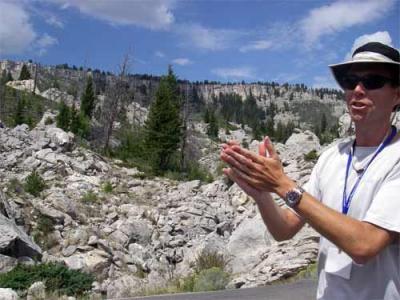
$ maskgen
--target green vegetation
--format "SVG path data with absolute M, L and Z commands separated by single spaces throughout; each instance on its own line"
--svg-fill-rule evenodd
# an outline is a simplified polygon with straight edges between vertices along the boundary
M 307 161 L 314 161 L 318 159 L 318 155 L 316 150 L 311 150 L 309 153 L 305 154 L 304 155 L 304 160 Z
M 196 273 L 199 273 L 204 270 L 210 269 L 214 267 L 221 268 L 219 269 L 225 270 L 228 264 L 228 260 L 225 258 L 223 254 L 220 254 L 214 251 L 207 250 L 205 249 L 196 257 L 195 261 L 195 265 L 194 269 Z
M 70 131 L 84 139 L 89 134 L 90 128 L 90 119 L 81 112 L 78 112 L 74 106 L 71 108 L 65 103 L 63 101 L 59 104 L 58 113 L 56 118 L 56 122 L 57 126 L 65 131 Z
M 162 286 L 148 287 L 144 289 L 136 295 L 146 296 L 160 294 L 166 294 L 186 292 L 203 291 L 212 291 L 224 289 L 229 281 L 230 276 L 226 269 L 228 262 L 224 256 L 213 251 L 203 250 L 195 260 L 194 267 L 195 272 L 188 276 L 180 278 L 172 278 L 167 284 Z
M 81 101 L 81 105 L 80 110 L 81 114 L 82 114 L 90 119 L 92 116 L 95 106 L 95 102 L 96 98 L 95 97 L 95 93 L 93 83 L 93 79 L 91 75 L 89 75 L 87 79 L 86 86 L 84 93 L 82 94 Z
M 102 187 L 102 191 L 105 193 L 111 193 L 113 192 L 113 188 L 112 184 L 108 181 L 104 183 Z
M 36 197 L 38 197 L 40 194 L 46 187 L 45 181 L 43 179 L 37 172 L 35 169 L 34 171 L 32 171 L 30 175 L 26 178 L 24 186 L 24 190 L 32 195 Z
M 206 270 L 201 271 L 200 273 L 195 276 L 193 288 L 193 292 L 208 291 L 213 291 L 225 289 L 225 287 L 229 281 L 229 274 L 220 269 L 221 268 L 213 267 Z
M 23 64 L 20 74 L 18 81 L 19 80 L 27 80 L 31 79 L 31 75 L 26 65 L 24 64 Z
M 39 215 L 37 221 L 37 225 L 33 233 L 33 237 L 35 242 L 42 248 L 45 249 L 49 249 L 53 246 L 53 242 L 50 237 L 50 235 L 54 230 L 54 225 L 55 225 L 54 221 L 50 217 L 40 214 Z
M 166 171 L 171 169 L 171 162 L 172 158 L 178 149 L 182 136 L 182 121 L 180 115 L 181 101 L 176 77 L 171 67 L 169 67 L 167 76 L 162 77 L 156 94 L 156 98 L 150 107 L 148 117 L 145 123 L 145 127 L 144 146 L 147 153 L 148 162 L 152 167 L 154 174 L 161 174 Z
M 57 292 L 61 295 L 76 296 L 82 296 L 85 292 L 90 291 L 94 278 L 92 275 L 78 271 L 69 269 L 65 266 L 62 265 L 49 263 L 50 264 L 25 265 L 19 264 L 12 270 L 6 273 L 0 274 L 0 287 L 5 288 L 9 288 L 21 291 L 27 290 L 34 282 L 40 281 L 44 281 L 47 292 Z
M 0 118 L 6 126 L 11 127 L 25 123 L 32 128 L 40 121 L 46 108 L 54 109 L 57 105 L 52 101 L 26 91 L 17 90 L 5 85 L 8 79 L 2 77 L 0 81 Z
M 92 191 L 88 191 L 81 197 L 81 201 L 84 203 L 91 204 L 98 202 L 98 196 Z

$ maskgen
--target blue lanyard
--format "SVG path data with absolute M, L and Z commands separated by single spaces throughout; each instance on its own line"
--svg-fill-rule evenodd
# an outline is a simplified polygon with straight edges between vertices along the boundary
M 365 168 L 359 177 L 358 177 L 356 182 L 350 192 L 348 198 L 346 194 L 347 188 L 347 184 L 351 163 L 352 161 L 355 142 L 354 142 L 349 154 L 346 168 L 345 181 L 343 193 L 342 209 L 342 213 L 347 215 L 352 199 L 359 184 L 368 167 L 380 152 L 392 141 L 396 134 L 397 130 L 395 126 L 392 126 L 392 130 L 389 136 L 387 136 L 383 142 L 379 146 L 377 150 L 369 161 Z

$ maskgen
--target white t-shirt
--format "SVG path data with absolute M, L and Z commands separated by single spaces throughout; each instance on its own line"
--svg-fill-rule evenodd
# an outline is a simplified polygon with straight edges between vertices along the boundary
M 400 299 L 400 241 L 399 237 L 370 261 L 363 265 L 358 265 L 352 262 L 351 258 L 341 251 L 326 238 L 321 236 L 318 260 L 318 273 L 319 279 L 317 295 L 317 299 L 360 300 L 373 300 L 378 299 L 391 300 Z M 388 230 L 400 233 L 400 135 L 398 134 L 390 144 L 372 162 L 363 176 L 353 197 L 347 215 L 356 219 L 371 223 Z M 348 157 L 353 141 L 347 140 L 332 147 L 322 154 L 313 170 L 309 182 L 304 186 L 305 190 L 326 205 L 342 213 L 343 190 Z M 374 153 L 377 148 L 361 147 L 356 149 L 353 159 L 359 167 L 364 166 Z M 349 194 L 358 176 L 356 169 L 351 166 L 347 186 L 347 195 Z

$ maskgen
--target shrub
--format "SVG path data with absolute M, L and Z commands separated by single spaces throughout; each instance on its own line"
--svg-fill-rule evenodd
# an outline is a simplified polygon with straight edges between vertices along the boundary
M 54 224 L 55 226 L 54 220 L 47 216 L 40 214 L 37 221 L 37 225 L 35 230 L 33 234 L 33 237 L 36 243 L 41 247 L 46 249 L 50 249 L 54 244 L 54 240 L 50 239 L 50 235 L 54 230 Z
M 24 190 L 29 193 L 36 197 L 39 196 L 41 191 L 43 191 L 46 187 L 45 181 L 43 179 L 37 172 L 35 169 L 25 180 Z
M 228 261 L 224 256 L 223 254 L 219 254 L 218 252 L 204 249 L 196 258 L 195 261 L 195 266 L 194 268 L 196 273 L 200 273 L 201 271 L 210 269 L 214 267 L 216 267 L 224 271 L 228 263 Z
M 113 192 L 113 188 L 112 184 L 108 181 L 104 183 L 102 187 L 103 192 L 106 193 L 111 193 Z
M 45 282 L 47 292 L 52 292 L 56 291 L 61 294 L 65 294 L 70 296 L 77 295 L 83 295 L 85 292 L 90 290 L 94 279 L 93 275 L 92 275 L 75 270 L 69 270 L 66 266 L 58 264 L 48 263 L 49 264 L 27 265 L 18 264 L 13 270 L 6 273 L 0 274 L 0 286 L 3 288 L 10 288 L 16 290 L 27 290 L 34 282 L 41 281 Z
M 309 153 L 305 154 L 304 155 L 304 160 L 307 161 L 314 161 L 318 159 L 318 155 L 316 150 L 311 150 Z
M 225 289 L 225 287 L 229 281 L 229 275 L 220 268 L 214 267 L 209 269 L 201 271 L 198 275 L 195 276 L 193 290 L 194 292 L 205 291 L 213 291 Z
M 49 125 L 54 123 L 54 121 L 52 117 L 47 117 L 45 120 L 44 124 L 47 125 Z
M 98 198 L 96 194 L 92 191 L 88 191 L 88 192 L 84 194 L 81 198 L 81 201 L 85 203 L 94 203 L 98 201 Z

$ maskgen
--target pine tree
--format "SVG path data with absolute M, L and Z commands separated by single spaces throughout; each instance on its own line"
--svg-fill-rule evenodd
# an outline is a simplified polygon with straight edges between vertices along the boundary
M 8 70 L 7 75 L 5 80 L 5 84 L 6 83 L 10 81 L 14 81 L 14 77 L 13 79 L 11 72 L 9 71 Z
M 59 106 L 57 118 L 56 116 L 56 122 L 57 126 L 65 131 L 68 131 L 70 128 L 71 115 L 71 111 L 69 107 L 62 101 Z
M 181 129 L 182 123 L 180 115 L 180 108 L 181 102 L 178 88 L 177 79 L 173 72 L 171 67 L 169 67 L 167 76 L 162 77 L 157 91 L 155 100 L 150 107 L 148 117 L 145 123 L 145 137 L 144 141 L 145 147 L 148 152 L 151 164 L 155 173 L 161 173 L 170 168 L 171 158 L 178 149 L 182 133 Z
M 81 103 L 80 110 L 85 116 L 89 117 L 89 119 L 92 117 L 93 111 L 95 107 L 95 96 L 93 84 L 93 80 L 92 76 L 88 76 L 88 77 L 85 90 L 81 98 Z
M 24 123 L 24 111 L 25 103 L 24 98 L 17 97 L 19 98 L 15 99 L 17 100 L 17 103 L 15 111 L 13 115 L 13 120 L 14 126 L 20 125 Z
M 215 115 L 213 111 L 210 111 L 209 114 L 209 121 L 207 129 L 207 135 L 212 138 L 214 139 L 218 138 L 219 129 L 217 120 Z
M 26 65 L 24 64 L 22 67 L 19 78 L 19 80 L 27 80 L 31 79 L 31 75 Z

